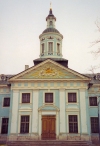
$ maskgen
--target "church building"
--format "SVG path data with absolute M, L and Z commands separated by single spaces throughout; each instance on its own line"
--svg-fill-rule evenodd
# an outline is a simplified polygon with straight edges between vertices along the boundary
M 0 74 L 0 141 L 6 140 L 10 141 L 36 140 L 74 140 L 91 141 L 99 140 L 99 116 L 100 106 L 99 107 L 100 88 L 100 74 L 82 74 L 72 70 L 68 64 L 68 60 L 63 58 L 62 51 L 62 44 L 63 36 L 56 28 L 55 21 L 56 23 L 56 18 L 53 14 L 51 7 L 49 13 L 46 18 L 47 28 L 41 33 L 39 37 L 40 41 L 40 53 L 39 58 L 33 60 L 34 65 L 30 69 L 28 65 L 25 66 L 25 70 L 15 75 Z

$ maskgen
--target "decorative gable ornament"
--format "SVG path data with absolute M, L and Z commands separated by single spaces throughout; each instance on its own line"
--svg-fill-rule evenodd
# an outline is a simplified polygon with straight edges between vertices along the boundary
M 40 71 L 40 76 L 58 76 L 59 72 L 58 74 L 57 70 L 51 67 L 48 67 L 44 68 L 44 69 Z

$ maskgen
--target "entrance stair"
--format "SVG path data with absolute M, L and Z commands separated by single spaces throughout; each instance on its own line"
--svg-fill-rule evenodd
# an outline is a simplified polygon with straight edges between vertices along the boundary
M 9 141 L 7 142 L 7 146 L 93 146 L 91 142 L 81 141 L 64 141 L 50 140 L 52 141 L 48 140 L 41 140 L 39 141 Z

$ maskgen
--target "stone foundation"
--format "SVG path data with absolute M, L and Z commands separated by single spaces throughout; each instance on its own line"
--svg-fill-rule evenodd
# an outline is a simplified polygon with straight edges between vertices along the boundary
M 28 141 L 39 140 L 39 137 L 37 133 L 29 135 L 10 135 L 8 139 L 10 140 L 8 141 Z
M 7 141 L 8 140 L 8 136 L 6 136 L 0 135 L 0 141 Z
M 96 144 L 99 143 L 99 135 L 93 135 L 95 136 L 91 136 L 91 141 Z
M 78 134 L 72 134 L 60 133 L 59 136 L 56 137 L 56 140 L 60 140 L 64 141 L 62 140 L 77 141 L 93 141 L 93 143 L 98 143 L 99 139 L 99 136 L 91 136 L 90 138 L 90 136 L 86 134 L 82 135 Z M 32 133 L 34 134 L 24 135 L 19 134 L 17 135 L 18 134 L 13 134 L 8 136 L 0 135 L 0 141 L 30 141 L 41 140 L 41 136 L 38 135 L 38 133 Z

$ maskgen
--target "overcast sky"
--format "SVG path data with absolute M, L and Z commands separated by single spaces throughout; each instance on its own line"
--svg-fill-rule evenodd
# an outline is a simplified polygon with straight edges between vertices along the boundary
M 39 58 L 40 46 L 39 36 L 43 31 L 46 27 L 46 21 L 45 19 L 49 13 L 50 4 L 50 0 L 0 0 L 0 74 L 16 74 L 24 70 L 25 65 L 33 66 L 33 59 Z M 97 46 L 90 47 L 93 41 L 97 40 L 100 36 L 100 31 L 99 33 L 95 24 L 96 21 L 100 20 L 100 0 L 51 0 L 52 4 L 53 13 L 57 19 L 56 23 L 56 27 L 64 37 L 63 40 L 62 51 L 63 49 L 63 58 L 69 59 L 69 68 L 70 68 L 81 73 L 87 73 L 90 67 L 95 65 L 99 65 L 100 57 L 96 59 L 91 55 L 91 50 L 95 51 L 100 45 L 100 44 L 96 45 Z M 100 68 L 94 71 L 96 72 L 100 72 Z

